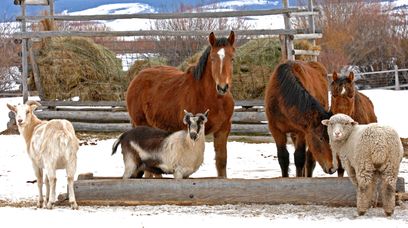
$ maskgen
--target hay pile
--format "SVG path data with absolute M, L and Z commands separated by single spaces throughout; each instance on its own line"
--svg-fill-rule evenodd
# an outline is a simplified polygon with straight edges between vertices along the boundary
M 125 81 L 126 85 L 129 85 L 132 79 L 142 70 L 146 68 L 151 68 L 151 67 L 167 65 L 167 60 L 163 58 L 157 57 L 153 58 L 151 58 L 140 60 L 136 60 L 130 67 L 127 72 L 126 79 L 125 77 L 126 83 Z M 125 90 L 127 89 L 126 87 Z
M 44 40 L 37 61 L 40 72 L 40 76 L 46 99 L 54 100 L 55 99 L 63 100 L 78 96 L 81 101 L 118 100 L 123 99 L 123 93 L 127 85 L 123 80 L 124 73 L 122 70 L 121 60 L 116 58 L 114 53 L 100 45 L 96 44 L 90 39 L 75 37 L 58 37 Z M 33 80 L 28 80 L 32 87 Z

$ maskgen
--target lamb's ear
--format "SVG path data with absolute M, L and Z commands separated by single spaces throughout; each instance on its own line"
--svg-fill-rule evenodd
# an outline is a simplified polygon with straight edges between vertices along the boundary
M 354 125 L 352 126 L 358 125 L 358 122 L 354 121 L 353 122 L 352 120 L 351 125 Z
M 15 105 L 11 105 L 7 103 L 7 108 L 8 106 L 9 110 L 15 113 L 16 113 L 16 106 Z
M 330 122 L 329 119 L 325 119 L 321 121 L 322 124 L 326 126 L 328 126 Z

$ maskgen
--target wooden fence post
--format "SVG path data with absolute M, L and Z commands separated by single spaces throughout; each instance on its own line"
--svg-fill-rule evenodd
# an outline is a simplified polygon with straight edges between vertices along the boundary
M 28 40 L 29 39 L 25 38 L 23 39 L 22 40 L 22 73 L 21 78 L 23 93 L 23 103 L 25 103 L 28 99 L 28 88 L 27 84 L 28 68 L 27 49 L 27 44 Z M 24 0 L 21 4 L 22 14 L 24 17 L 26 14 L 26 6 Z M 24 18 L 21 22 L 21 31 L 24 32 L 26 31 L 26 21 Z
M 293 35 L 287 35 L 285 36 L 286 42 L 286 47 L 287 59 L 290 60 L 295 60 L 294 51 L 293 53 L 294 48 L 293 39 Z M 284 19 L 285 29 L 291 29 L 290 16 L 290 15 L 291 14 L 288 13 L 284 14 Z M 288 0 L 284 0 L 283 3 L 284 9 L 286 9 L 290 6 L 288 4 Z
M 309 17 L 308 15 L 309 29 L 309 33 L 314 34 L 315 32 L 315 25 L 314 16 L 312 13 Z M 311 12 L 313 12 L 313 0 L 309 0 L 308 3 L 308 10 Z M 309 42 L 311 42 L 314 47 L 316 45 L 316 41 L 317 40 L 313 39 Z M 313 61 L 317 61 L 317 56 L 313 55 L 312 57 Z
M 400 86 L 398 74 L 398 66 L 396 65 L 394 65 L 395 75 L 395 90 L 400 90 Z

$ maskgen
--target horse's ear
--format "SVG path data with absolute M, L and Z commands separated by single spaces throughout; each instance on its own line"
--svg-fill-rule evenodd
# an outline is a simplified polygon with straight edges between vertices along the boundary
M 216 38 L 214 33 L 212 31 L 209 36 L 209 44 L 210 42 L 211 46 L 214 46 L 216 41 Z
M 228 41 L 232 47 L 233 43 L 234 44 L 235 39 L 235 35 L 234 31 L 231 31 L 229 37 L 228 36 Z
M 338 80 L 338 76 L 336 71 L 334 71 L 332 75 L 333 81 L 334 81 Z
M 15 113 L 16 113 L 17 109 L 16 111 L 16 106 L 15 105 L 11 105 L 7 103 L 7 106 L 10 110 L 11 111 Z
M 348 79 L 351 83 L 354 79 L 354 73 L 352 70 L 349 74 Z

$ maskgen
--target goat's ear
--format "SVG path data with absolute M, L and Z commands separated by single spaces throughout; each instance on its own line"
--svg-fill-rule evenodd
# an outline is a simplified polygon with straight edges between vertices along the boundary
M 16 113 L 16 106 L 15 105 L 11 105 L 7 103 L 7 108 L 8 106 L 9 110 L 15 113 Z
M 189 121 L 190 116 L 191 114 L 185 110 L 184 111 L 183 123 L 187 125 Z
M 30 107 L 32 110 L 33 111 L 37 108 L 41 106 L 41 104 L 39 102 L 31 100 L 30 100 L 26 102 L 26 105 L 30 106 Z
M 206 118 L 207 117 L 208 118 L 209 109 L 207 109 L 204 114 Z
M 326 126 L 328 126 L 330 122 L 329 119 L 325 119 L 321 121 L 322 124 Z

